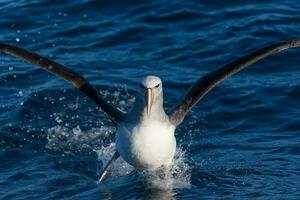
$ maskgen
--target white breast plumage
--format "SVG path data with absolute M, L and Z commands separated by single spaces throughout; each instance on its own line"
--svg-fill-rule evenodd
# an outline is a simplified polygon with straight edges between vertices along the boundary
M 116 143 L 118 151 L 125 160 L 132 165 L 137 168 L 144 169 L 152 169 L 170 163 L 175 153 L 176 149 L 176 142 L 174 134 L 175 128 L 172 124 L 167 123 L 163 123 L 156 121 L 152 122 L 148 121 L 147 122 L 138 124 L 137 125 L 127 124 L 120 126 L 116 134 Z

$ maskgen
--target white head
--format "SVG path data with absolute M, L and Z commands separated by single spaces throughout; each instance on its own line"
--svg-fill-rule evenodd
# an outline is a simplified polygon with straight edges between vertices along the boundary
M 153 105 L 155 104 L 158 105 L 162 105 L 163 101 L 162 94 L 162 82 L 160 78 L 156 76 L 147 76 L 141 81 L 140 85 L 139 92 L 144 99 L 147 107 L 147 115 L 149 116 L 150 113 Z

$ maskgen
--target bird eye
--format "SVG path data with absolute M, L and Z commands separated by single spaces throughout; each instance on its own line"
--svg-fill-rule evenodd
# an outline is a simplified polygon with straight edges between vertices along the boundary
M 157 88 L 161 85 L 159 84 L 158 84 L 154 87 Z

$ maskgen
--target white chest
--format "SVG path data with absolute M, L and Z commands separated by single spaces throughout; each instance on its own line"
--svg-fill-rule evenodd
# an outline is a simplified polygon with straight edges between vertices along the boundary
M 116 143 L 118 151 L 125 161 L 137 168 L 147 169 L 156 168 L 162 165 L 166 164 L 171 161 L 175 153 L 176 149 L 176 140 L 174 135 L 175 127 L 168 123 L 163 123 L 154 121 L 148 122 L 150 121 L 136 125 L 128 124 L 120 126 L 116 134 Z

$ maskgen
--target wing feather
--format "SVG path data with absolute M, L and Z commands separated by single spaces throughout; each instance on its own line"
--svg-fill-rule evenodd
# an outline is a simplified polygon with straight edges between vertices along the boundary
M 262 48 L 247 55 L 241 58 L 227 64 L 221 68 L 209 73 L 203 77 L 198 80 L 189 90 L 186 94 L 181 102 L 173 108 L 170 111 L 168 115 L 171 122 L 176 126 L 182 122 L 185 116 L 191 108 L 211 90 L 220 83 L 234 74 L 240 71 L 250 65 L 268 56 L 286 49 L 292 48 L 300 46 L 300 40 L 293 40 L 295 41 L 284 42 L 275 44 Z
M 98 94 L 96 90 L 85 78 L 78 73 L 60 64 L 39 55 L 28 51 L 19 47 L 11 45 L 5 44 L 0 44 L 0 52 L 8 54 L 15 57 L 20 58 L 30 63 L 34 64 L 47 71 L 62 78 L 66 81 L 70 83 L 80 90 L 96 103 L 103 110 L 108 114 L 108 115 L 114 124 L 121 120 L 123 113 L 109 104 L 102 98 Z

